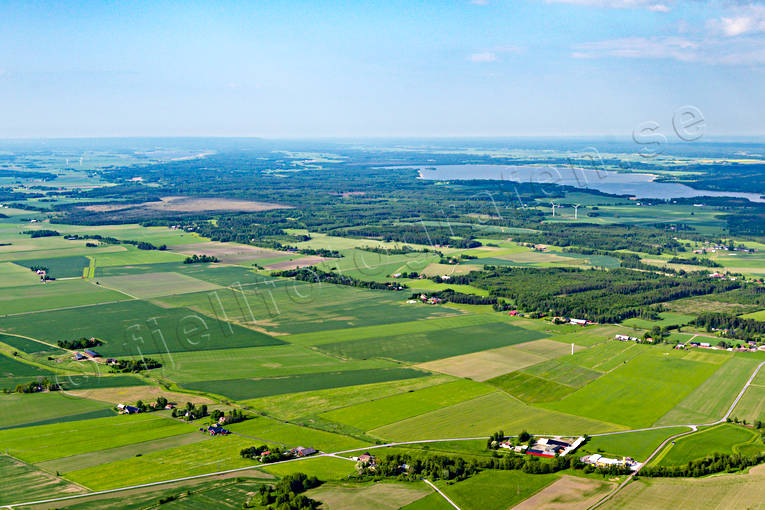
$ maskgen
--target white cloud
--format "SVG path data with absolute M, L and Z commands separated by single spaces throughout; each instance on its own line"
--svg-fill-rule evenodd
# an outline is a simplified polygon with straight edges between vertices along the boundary
M 480 52 L 471 54 L 468 58 L 471 62 L 480 63 L 496 62 L 497 58 L 496 54 L 492 52 Z
M 484 6 L 489 4 L 489 0 L 470 0 L 470 3 L 474 5 Z
M 590 59 L 611 57 L 639 59 L 666 59 L 684 62 L 695 62 L 714 65 L 765 65 L 765 45 L 760 38 L 741 38 L 735 41 L 726 38 L 712 37 L 693 39 L 682 37 L 660 36 L 647 38 L 635 37 L 585 43 L 576 46 L 572 56 L 576 58 L 586 58 Z
M 749 33 L 756 33 L 765 32 L 765 6 L 754 4 L 746 4 L 742 5 L 737 5 L 731 8 L 728 15 L 708 21 L 708 27 L 714 31 L 729 37 L 734 37 Z
M 661 2 L 654 0 L 544 0 L 548 3 L 561 3 L 585 6 L 605 8 L 628 9 L 645 9 L 656 12 L 667 12 L 671 9 L 668 3 L 674 3 L 674 0 L 669 0 L 669 2 Z

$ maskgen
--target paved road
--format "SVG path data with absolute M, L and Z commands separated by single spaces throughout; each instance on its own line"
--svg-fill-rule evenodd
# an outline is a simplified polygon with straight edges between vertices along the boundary
M 449 503 L 457 510 L 461 510 L 449 497 L 428 480 L 427 479 L 423 479 L 423 481 L 436 491 L 439 494 Z
M 261 464 L 252 466 L 187 477 L 168 480 L 76 495 L 22 503 L 7 505 L 0 507 L 9 509 L 37 504 L 50 503 L 119 492 L 127 490 L 143 488 L 190 480 L 203 478 L 250 470 L 265 467 Z M 715 422 L 704 424 L 693 424 L 669 425 L 598 434 L 593 436 L 605 436 L 662 429 L 681 426 L 689 427 L 689 431 L 675 435 L 665 440 L 644 462 L 643 466 L 655 457 L 668 442 L 676 438 L 695 432 L 699 427 L 720 424 L 727 420 L 760 370 L 765 364 L 764 360 L 757 367 L 723 417 Z M 433 439 L 389 443 L 362 448 L 326 453 L 322 453 L 307 458 L 326 457 L 334 457 L 355 452 L 396 446 L 453 441 L 485 440 L 489 437 L 459 437 L 461 438 Z M 609 500 L 628 484 L 639 470 L 631 475 L 614 490 L 592 506 L 590 510 L 597 508 Z M 266 466 L 302 461 L 306 457 L 270 463 Z M 458 508 L 454 503 L 449 500 L 452 505 Z M 541 436 L 550 436 L 542 434 Z

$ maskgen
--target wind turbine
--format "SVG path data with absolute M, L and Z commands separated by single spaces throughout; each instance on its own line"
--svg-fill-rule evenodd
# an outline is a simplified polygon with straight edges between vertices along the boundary
M 577 219 L 578 219 L 578 208 L 579 208 L 581 204 L 576 204 L 572 207 L 574 207 L 574 211 L 575 213 L 574 218 Z
M 557 205 L 553 202 L 551 202 L 552 210 L 552 217 L 555 217 L 555 209 Z

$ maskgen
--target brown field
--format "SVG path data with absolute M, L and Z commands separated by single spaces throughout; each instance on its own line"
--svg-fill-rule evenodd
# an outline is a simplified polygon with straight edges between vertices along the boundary
M 174 246 L 169 248 L 170 251 L 186 255 L 193 255 L 193 254 L 214 256 L 224 263 L 235 263 L 256 260 L 262 258 L 269 258 L 287 255 L 289 253 L 252 246 L 233 243 L 225 243 L 212 241 L 207 242 Z
M 479 265 L 463 264 L 444 264 L 434 263 L 427 266 L 422 272 L 424 274 L 428 276 L 442 275 L 465 274 L 475 270 L 479 270 L 483 267 Z
M 273 203 L 214 198 L 163 197 L 160 201 L 128 204 L 107 204 L 83 206 L 82 209 L 93 212 L 112 212 L 127 209 L 139 208 L 164 211 L 181 212 L 226 211 L 256 212 L 266 210 L 290 208 L 292 207 Z
M 462 355 L 429 362 L 418 365 L 419 368 L 442 373 L 459 377 L 466 377 L 478 381 L 483 381 L 566 354 L 570 352 L 570 345 L 543 339 L 532 342 Z
M 131 403 L 140 400 L 147 402 L 154 401 L 157 397 L 162 396 L 168 399 L 168 401 L 184 404 L 188 401 L 197 404 L 214 404 L 214 401 L 205 397 L 189 394 L 172 392 L 153 386 L 130 386 L 132 387 L 101 388 L 82 390 L 67 391 L 67 394 L 85 398 L 117 404 L 118 403 Z
M 280 262 L 263 266 L 267 269 L 272 270 L 285 270 L 314 265 L 329 259 L 317 256 L 305 256 L 293 260 Z
M 323 503 L 322 508 L 330 510 L 353 508 L 362 508 L 372 510 L 396 510 L 431 493 L 424 484 L 416 486 L 412 484 L 404 485 L 385 483 L 379 483 L 373 485 L 361 487 L 355 486 L 325 486 L 309 491 L 308 496 Z
M 157 210 L 181 212 L 224 211 L 232 211 L 255 212 L 274 209 L 281 209 L 290 208 L 292 207 L 273 203 L 239 200 L 212 198 L 163 197 L 160 202 L 150 202 L 145 205 L 146 208 Z
M 614 483 L 565 475 L 536 494 L 512 508 L 518 510 L 537 510 L 541 509 L 552 510 L 574 510 L 585 509 L 594 503 L 615 485 Z
M 697 479 L 679 478 L 642 478 L 627 486 L 601 508 L 606 509 L 654 510 L 659 509 L 729 510 L 748 509 L 765 509 L 765 465 L 760 465 L 753 468 L 746 474 L 717 476 Z

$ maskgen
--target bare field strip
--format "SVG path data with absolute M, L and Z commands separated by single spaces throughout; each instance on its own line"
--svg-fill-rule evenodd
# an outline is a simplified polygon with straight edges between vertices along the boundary
M 717 476 L 697 479 L 681 478 L 648 478 L 642 477 L 628 485 L 600 508 L 610 510 L 624 509 L 635 510 L 677 509 L 714 510 L 765 509 L 765 465 L 760 465 L 753 468 L 746 474 Z
M 317 264 L 329 259 L 317 256 L 307 256 L 305 257 L 300 257 L 293 260 L 284 261 L 271 264 L 264 266 L 266 269 L 273 270 L 284 270 L 293 269 L 301 267 L 305 267 Z
M 545 361 L 547 358 L 518 349 L 516 345 L 499 348 L 446 358 L 417 365 L 418 368 L 479 381 L 484 381 L 503 374 Z
M 289 255 L 289 253 L 280 251 L 240 244 L 212 241 L 197 243 L 180 245 L 168 248 L 168 250 L 185 255 L 203 254 L 217 257 L 222 263 L 234 263 L 281 256 Z
M 514 510 L 577 510 L 590 507 L 605 493 L 614 487 L 616 483 L 564 475 L 560 479 L 554 482 L 523 502 L 513 507 Z
M 223 287 L 183 274 L 172 272 L 161 272 L 159 273 L 151 273 L 120 276 L 112 276 L 99 278 L 100 285 L 141 299 L 148 299 L 165 296 L 217 290 Z
M 214 401 L 206 397 L 191 394 L 171 392 L 155 386 L 133 386 L 129 387 L 99 388 L 81 390 L 67 391 L 66 393 L 74 396 L 116 404 L 121 403 L 130 403 L 139 400 L 146 402 L 155 400 L 160 396 L 167 398 L 169 402 L 184 405 L 187 401 L 196 404 L 214 404 Z
M 226 211 L 256 212 L 275 209 L 291 208 L 292 207 L 273 203 L 229 199 L 209 198 L 163 197 L 160 201 L 129 204 L 108 204 L 84 206 L 81 209 L 93 212 L 111 212 L 128 209 L 139 208 L 164 211 L 181 212 Z

